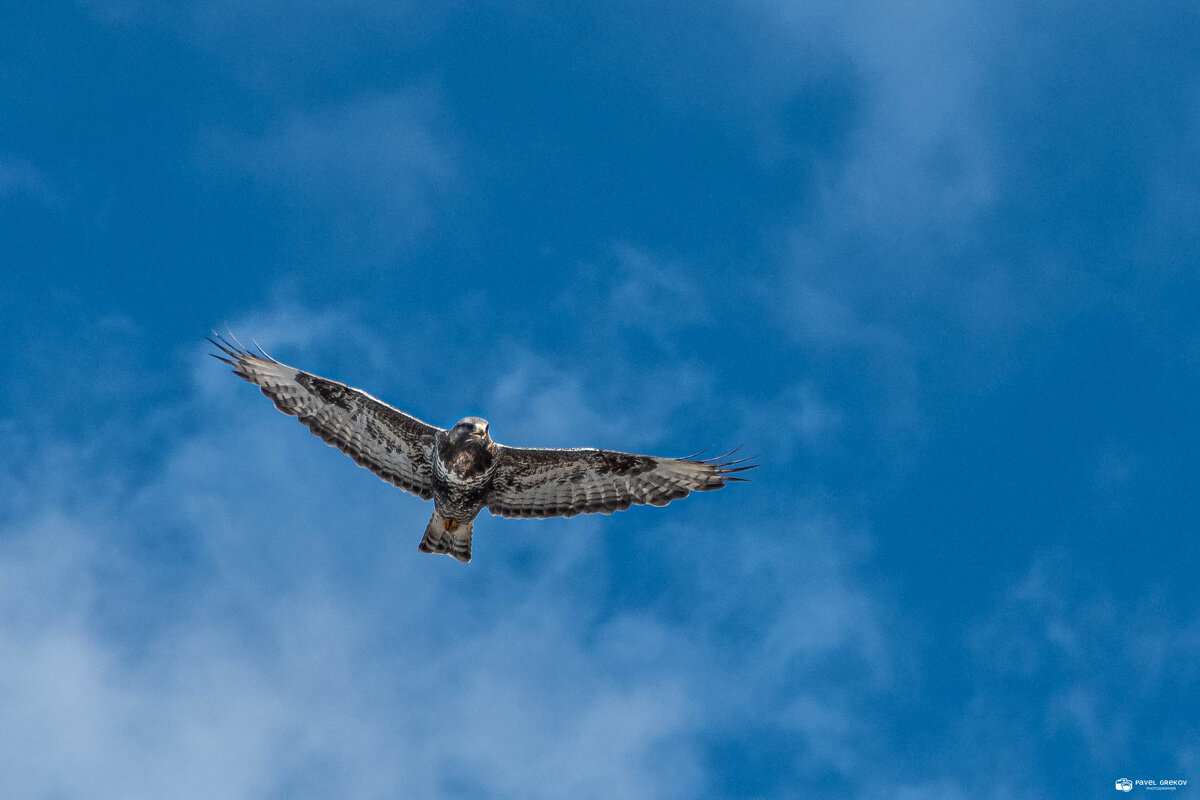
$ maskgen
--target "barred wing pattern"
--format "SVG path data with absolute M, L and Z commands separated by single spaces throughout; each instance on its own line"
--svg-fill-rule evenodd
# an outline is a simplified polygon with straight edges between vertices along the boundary
M 707 491 L 722 488 L 727 482 L 745 480 L 730 474 L 750 469 L 753 465 L 737 466 L 748 459 L 726 460 L 732 453 L 709 459 L 673 459 L 586 448 L 571 449 L 521 448 L 500 446 L 499 465 L 486 506 L 492 514 L 509 517 L 568 517 L 583 513 L 610 513 L 640 504 L 663 506 L 694 491 Z
M 280 363 L 264 353 L 254 354 L 236 342 L 231 343 L 220 337 L 208 339 L 225 355 L 212 355 L 232 366 L 234 374 L 256 385 L 283 413 L 295 416 L 316 435 L 386 481 L 427 500 L 432 497 L 431 461 L 435 435 L 440 429 L 402 412 L 358 389 Z

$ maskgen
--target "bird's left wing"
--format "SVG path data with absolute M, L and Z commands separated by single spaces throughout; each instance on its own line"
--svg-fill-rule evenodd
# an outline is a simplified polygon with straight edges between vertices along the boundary
M 728 456 L 706 459 L 675 459 L 586 448 L 572 449 L 521 448 L 500 446 L 497 471 L 486 505 L 492 514 L 510 517 L 568 517 L 583 513 L 611 513 L 638 504 L 661 506 L 694 492 L 721 489 L 727 482 L 745 480 L 731 474 L 754 468 L 743 460 L 727 461 Z
M 435 433 L 441 430 L 399 410 L 360 390 L 280 363 L 264 353 L 255 354 L 238 344 L 210 336 L 209 340 L 223 355 L 212 353 L 214 357 L 232 366 L 234 374 L 256 385 L 284 413 L 295 416 L 315 434 L 385 480 L 424 499 L 432 498 L 432 477 L 431 462 Z

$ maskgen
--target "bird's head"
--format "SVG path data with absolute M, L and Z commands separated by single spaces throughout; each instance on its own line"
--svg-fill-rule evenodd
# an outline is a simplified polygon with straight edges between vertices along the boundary
M 478 438 L 486 442 L 490 441 L 489 436 L 489 424 L 486 420 L 479 417 L 470 416 L 462 419 L 454 426 L 453 430 L 456 435 L 463 438 L 470 437 Z

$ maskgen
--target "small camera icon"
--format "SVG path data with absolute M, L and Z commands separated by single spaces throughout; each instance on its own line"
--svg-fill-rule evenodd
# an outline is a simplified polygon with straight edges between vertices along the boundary
M 1132 781 L 1126 778 L 1116 780 L 1115 785 L 1115 789 L 1119 791 L 1130 792 L 1133 787 Z

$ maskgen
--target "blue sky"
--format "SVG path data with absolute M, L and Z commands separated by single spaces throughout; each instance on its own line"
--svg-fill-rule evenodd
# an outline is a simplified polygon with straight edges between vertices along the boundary
M 527 4 L 50 0 L 0 11 L 0 425 L 8 454 L 0 466 L 0 784 L 21 797 L 792 797 L 798 795 L 936 800 L 1105 796 L 1119 778 L 1200 780 L 1200 587 L 1196 582 L 1200 432 L 1200 15 L 1193 4 L 955 3 L 575 3 L 568 9 Z M 430 508 L 356 468 L 206 356 L 204 334 L 226 325 L 288 363 L 354 384 L 438 425 L 480 413 L 501 443 L 598 446 L 671 455 L 742 444 L 762 462 L 751 483 L 661 508 L 558 521 L 479 520 L 471 566 L 416 553 Z

